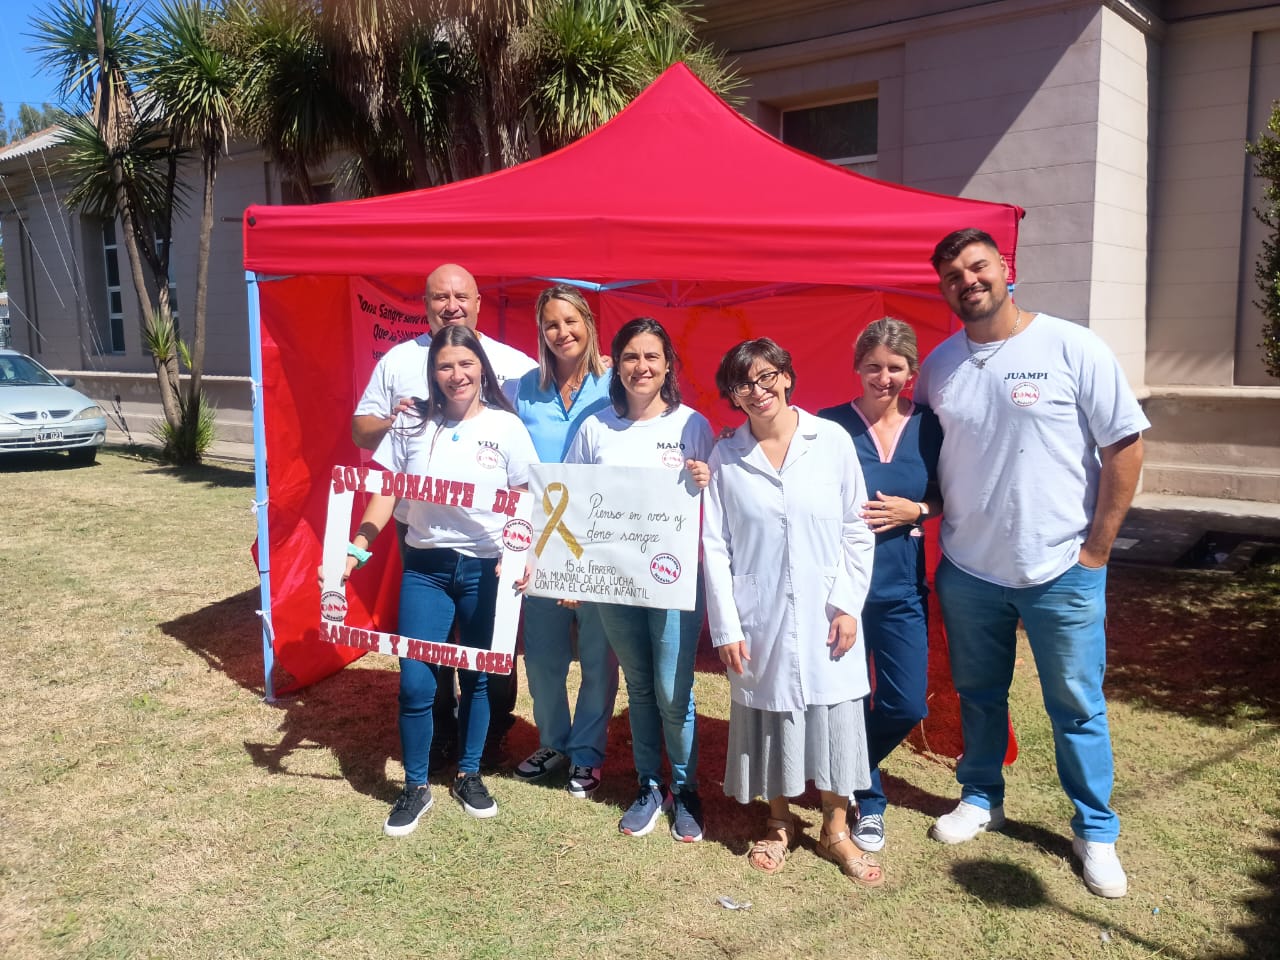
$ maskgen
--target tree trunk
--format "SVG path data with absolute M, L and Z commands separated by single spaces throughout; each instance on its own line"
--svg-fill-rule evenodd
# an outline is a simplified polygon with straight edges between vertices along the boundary
M 198 246 L 191 353 L 191 363 L 189 397 L 198 397 L 201 387 L 206 341 L 207 284 L 212 231 L 214 218 L 213 209 L 214 188 L 217 170 L 218 144 L 206 142 L 203 147 L 204 192 Z

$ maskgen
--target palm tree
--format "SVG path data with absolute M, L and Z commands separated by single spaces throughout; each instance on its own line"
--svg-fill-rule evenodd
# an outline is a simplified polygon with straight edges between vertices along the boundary
M 226 20 L 216 42 L 243 64 L 239 94 L 243 130 L 259 142 L 271 160 L 279 164 L 307 202 L 314 202 L 315 194 L 309 171 L 353 137 L 352 109 L 334 83 L 332 53 L 322 44 L 317 10 L 311 4 L 292 0 L 232 0 L 226 10 Z
M 219 157 L 226 151 L 236 115 L 235 94 L 240 70 L 233 58 L 214 45 L 212 37 L 218 21 L 217 13 L 201 0 L 165 0 L 147 32 L 144 51 L 151 65 L 143 74 L 149 82 L 149 91 L 159 100 L 178 143 L 195 151 L 200 158 L 203 189 L 199 232 L 192 341 L 190 353 L 190 387 L 182 405 L 185 423 L 193 430 L 202 404 L 201 383 L 206 342 L 208 270 L 213 222 L 213 198 Z
M 682 60 L 709 86 L 723 96 L 742 83 L 735 73 L 723 65 L 717 53 L 696 38 L 693 4 L 660 0 L 557 0 L 543 7 L 519 40 L 524 55 L 532 64 L 533 79 L 528 99 L 545 149 L 556 149 L 586 134 L 616 114 L 667 67 Z
M 739 82 L 695 36 L 693 5 L 669 0 L 235 0 L 230 16 L 247 65 L 244 73 L 245 123 L 306 191 L 308 168 L 341 147 L 356 155 L 361 168 L 357 180 L 376 193 L 448 182 L 519 163 L 531 156 L 533 138 L 545 149 L 561 146 L 610 118 L 665 67 L 682 58 L 715 90 L 725 93 Z
M 180 154 L 151 103 L 141 110 L 132 88 L 131 75 L 141 64 L 145 45 L 133 25 L 138 11 L 127 2 L 109 0 L 57 0 L 44 15 L 31 21 L 42 65 L 61 77 L 63 87 L 89 110 L 83 117 L 67 119 L 65 141 L 69 149 L 68 167 L 82 186 L 71 193 L 69 202 L 103 218 L 119 217 L 133 284 L 142 309 L 141 324 L 144 341 L 172 327 L 168 281 L 168 240 L 177 190 L 177 170 Z M 172 428 L 181 423 L 177 355 L 152 351 L 165 420 Z M 144 262 L 152 270 L 150 286 L 143 271 Z

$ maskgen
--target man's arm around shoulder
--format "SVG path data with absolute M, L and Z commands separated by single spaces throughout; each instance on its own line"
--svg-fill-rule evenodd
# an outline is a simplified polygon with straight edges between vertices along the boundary
M 1079 562 L 1090 569 L 1107 565 L 1113 544 L 1135 493 L 1143 461 L 1143 445 L 1140 433 L 1134 433 L 1112 445 L 1100 449 L 1101 469 L 1097 502 L 1087 538 L 1080 548 Z
M 393 417 L 384 418 L 374 415 L 355 415 L 352 419 L 352 439 L 357 447 L 370 451 L 376 450 L 382 439 L 388 431 L 394 421 Z

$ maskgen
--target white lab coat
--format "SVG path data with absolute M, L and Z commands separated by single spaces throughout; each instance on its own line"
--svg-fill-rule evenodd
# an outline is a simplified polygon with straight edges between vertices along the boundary
M 742 676 L 728 672 L 733 700 L 746 706 L 767 711 L 803 711 L 808 705 L 830 705 L 869 695 L 869 682 L 860 615 L 869 587 L 874 551 L 874 535 L 859 514 L 866 497 L 865 481 L 852 442 L 844 428 L 796 408 L 800 419 L 780 472 L 774 469 L 745 425 L 715 446 L 709 462 L 712 476 L 704 498 L 703 547 L 707 610 L 713 644 L 717 647 L 745 640 L 748 656 Z M 858 617 L 858 641 L 840 660 L 833 660 L 826 643 L 831 621 L 839 612 Z

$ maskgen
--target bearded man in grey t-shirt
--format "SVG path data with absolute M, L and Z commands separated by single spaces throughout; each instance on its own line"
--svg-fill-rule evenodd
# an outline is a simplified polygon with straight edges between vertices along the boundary
M 1053 731 L 1059 778 L 1075 809 L 1072 847 L 1091 893 L 1116 898 L 1127 893 L 1127 878 L 1114 849 L 1120 823 L 1110 804 L 1114 770 L 1102 681 L 1106 664 L 1105 613 L 1106 566 L 1115 537 L 1134 494 L 1142 463 L 1141 432 L 1150 426 L 1111 351 L 1086 327 L 1019 308 L 1009 292 L 1008 267 L 992 237 L 977 229 L 951 233 L 937 245 L 932 259 L 943 296 L 964 325 L 924 359 L 915 393 L 936 412 L 944 432 L 938 470 L 944 505 L 941 540 L 944 557 L 934 577 L 947 632 L 954 682 L 960 697 L 964 752 L 957 766 L 962 802 L 934 824 L 930 835 L 945 843 L 961 843 L 1004 824 L 1003 760 L 1008 744 L 1008 702 L 1019 619 L 1028 633 Z

